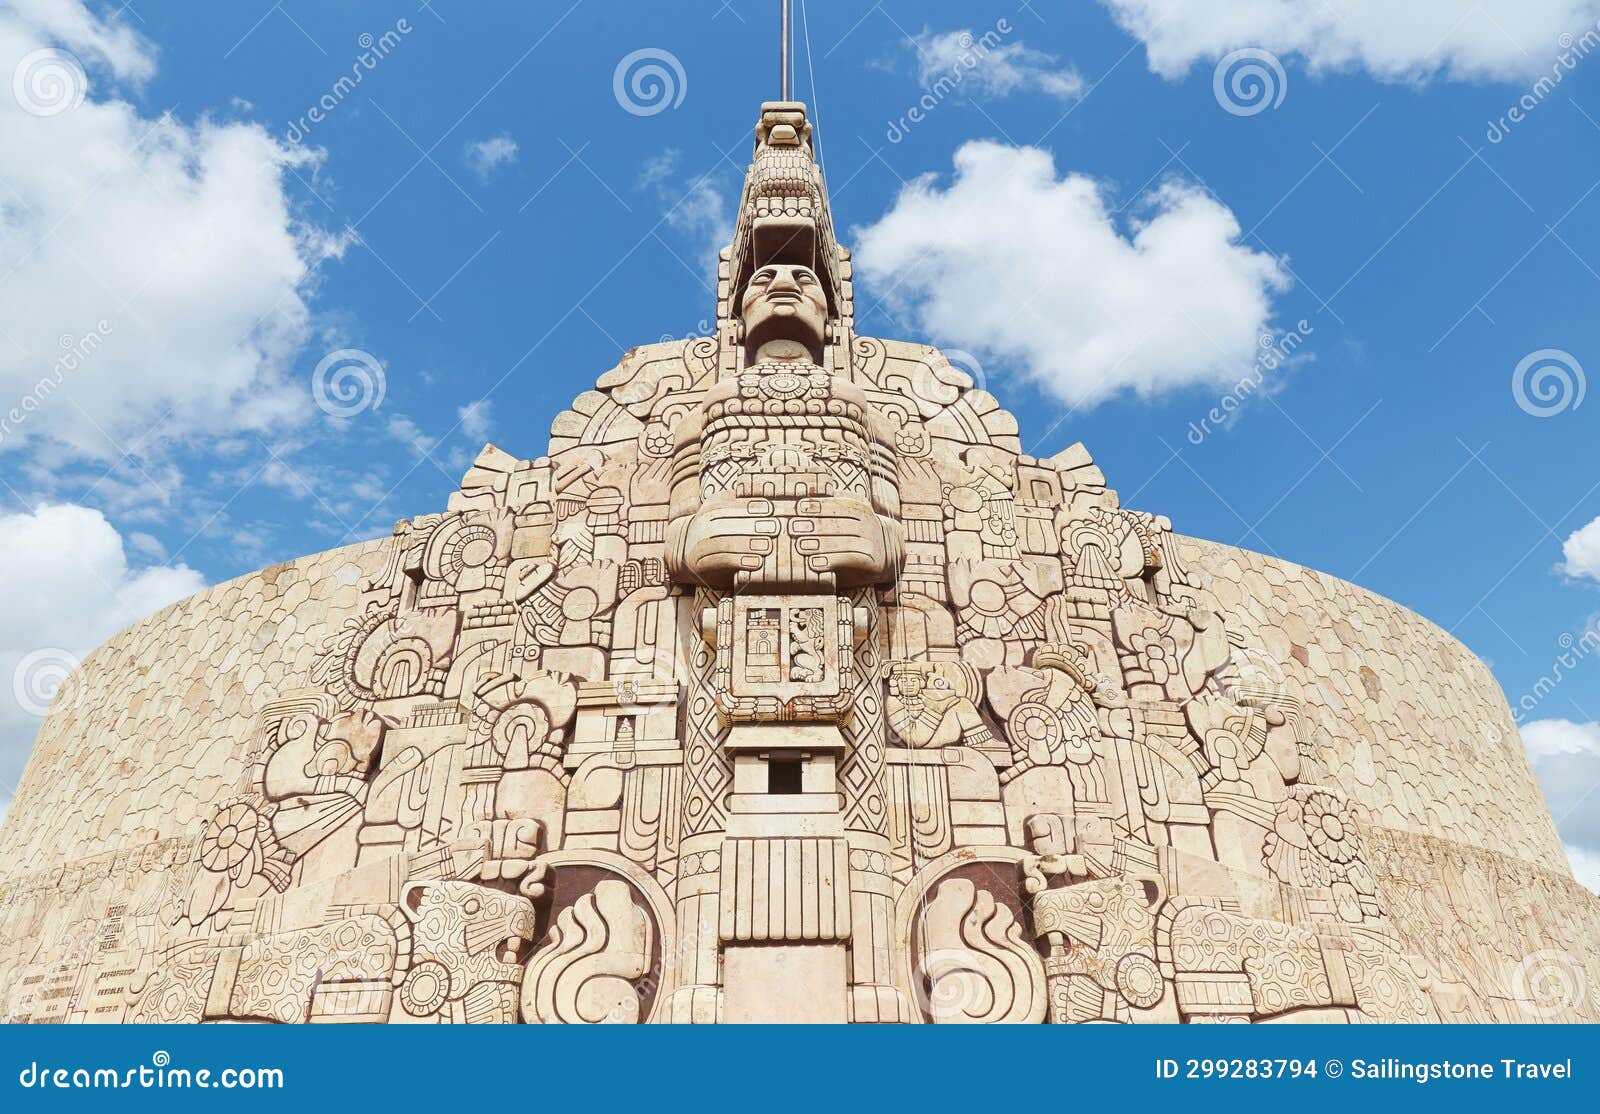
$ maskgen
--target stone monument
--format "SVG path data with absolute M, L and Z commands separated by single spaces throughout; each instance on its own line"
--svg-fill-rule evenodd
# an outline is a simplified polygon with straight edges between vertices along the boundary
M 13 1021 L 554 1022 L 1131 1022 L 1596 1020 L 1600 901 L 1574 882 L 1503 698 L 1483 665 L 1448 636 L 1402 608 L 1317 572 L 1175 534 L 1166 518 L 1124 508 L 1082 445 L 1043 460 L 1022 453 L 1016 420 L 934 348 L 856 335 L 850 253 L 837 243 L 804 105 L 786 100 L 763 105 L 733 243 L 722 253 L 715 336 L 635 348 L 555 420 L 546 454 L 527 461 L 487 447 L 443 512 L 400 522 L 391 538 L 298 560 L 210 590 L 138 624 L 93 654 L 46 722 L 0 838 L 0 1014 Z

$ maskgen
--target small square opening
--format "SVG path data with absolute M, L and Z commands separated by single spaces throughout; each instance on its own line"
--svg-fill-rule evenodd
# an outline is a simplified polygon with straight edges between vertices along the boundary
M 797 795 L 803 793 L 802 778 L 802 761 L 797 757 L 774 757 L 768 760 L 768 792 L 772 795 Z

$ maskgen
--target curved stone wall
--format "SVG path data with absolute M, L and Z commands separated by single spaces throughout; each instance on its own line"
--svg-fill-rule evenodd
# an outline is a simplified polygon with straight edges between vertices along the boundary
M 556 418 L 545 455 L 527 461 L 487 446 L 443 512 L 400 522 L 391 541 L 303 559 L 203 594 L 139 625 L 93 654 L 48 720 L 0 841 L 0 1015 L 30 1021 L 532 1022 L 817 1020 L 879 1023 L 1595 1020 L 1600 903 L 1574 882 L 1499 690 L 1480 661 L 1430 623 L 1357 588 L 1277 561 L 1173 535 L 1168 518 L 1126 508 L 1081 444 L 1043 460 L 1023 452 L 1016 419 L 935 348 L 856 335 L 851 254 L 836 242 L 803 106 L 765 104 L 733 243 L 721 253 L 715 335 L 634 348 Z
M 1502 690 L 1483 662 L 1446 632 L 1414 612 L 1352 584 L 1308 568 L 1212 542 L 1184 538 L 1185 559 L 1204 574 L 1230 628 L 1246 631 L 1254 646 L 1243 652 L 1245 670 L 1296 685 L 1304 702 L 1316 760 L 1347 796 L 1367 807 L 1369 823 L 1511 856 L 1566 877 L 1571 873 L 1550 815 L 1528 762 Z
M 250 738 L 263 704 L 304 677 L 324 642 L 355 609 L 360 579 L 375 575 L 387 558 L 389 541 L 382 540 L 317 554 L 257 572 L 181 601 L 124 631 L 90 654 L 44 723 L 0 837 L 0 879 L 187 834 L 232 790 L 247 765 Z M 1305 701 L 1316 757 L 1344 792 L 1369 810 L 1369 823 L 1515 858 L 1563 877 L 1571 874 L 1500 688 L 1483 662 L 1438 627 L 1399 605 L 1333 576 L 1219 543 L 1184 537 L 1184 558 L 1206 576 L 1230 626 L 1248 632 L 1257 650 L 1241 649 L 1245 671 L 1287 672 Z
M 1484 663 L 1443 630 L 1402 606 L 1327 574 L 1221 544 L 1184 538 L 1184 557 L 1203 574 L 1230 628 L 1244 630 L 1262 654 L 1244 650 L 1245 673 L 1256 671 L 1265 687 L 1286 686 L 1302 699 L 1312 759 L 1364 814 L 1375 874 L 1393 926 L 1410 950 L 1446 975 L 1433 987 L 1442 1020 L 1453 1019 L 1445 1002 L 1463 1002 L 1454 1019 L 1472 1020 L 1469 987 L 1518 1006 L 1499 1007 L 1498 1020 L 1597 1020 L 1591 987 L 1600 986 L 1600 960 L 1590 943 L 1600 936 L 1600 899 L 1575 881 L 1501 689 Z M 1528 1007 L 1549 995 L 1550 1008 Z
M 143 949 L 164 940 L 164 917 L 156 915 L 180 885 L 183 865 L 192 860 L 206 816 L 235 791 L 248 771 L 260 711 L 282 688 L 305 676 L 325 642 L 357 608 L 361 584 L 380 570 L 392 547 L 386 539 L 317 554 L 256 572 L 185 599 L 123 631 L 87 656 L 56 700 L 42 727 L 0 834 L 0 1019 L 11 1021 L 123 1020 L 123 990 Z
M 59 694 L 40 732 L 0 834 L 0 878 L 9 880 L 120 851 L 141 851 L 159 841 L 191 834 L 244 775 L 256 721 L 264 704 L 305 676 L 324 643 L 357 606 L 361 581 L 379 572 L 391 545 L 384 539 L 317 554 L 268 568 L 189 597 L 128 628 L 89 654 Z
M 170 900 L 208 814 L 238 790 L 252 763 L 257 720 L 265 704 L 307 675 L 328 638 L 357 613 L 359 589 L 391 560 L 388 539 L 301 558 L 197 594 L 135 625 L 90 654 L 46 721 L 0 838 L 0 899 L 12 913 L 0 931 L 0 1015 L 37 1020 L 95 1019 L 95 995 L 105 1000 L 107 1020 L 121 1017 L 116 952 L 151 946 L 152 911 Z M 1375 870 L 1396 927 L 1416 952 L 1473 988 L 1538 981 L 1545 965 L 1569 978 L 1575 962 L 1587 970 L 1588 985 L 1600 985 L 1600 966 L 1583 943 L 1600 935 L 1600 901 L 1574 882 L 1498 685 L 1482 662 L 1442 630 L 1395 603 L 1323 573 L 1216 543 L 1184 537 L 1182 556 L 1214 593 L 1230 629 L 1244 632 L 1248 644 L 1236 647 L 1245 685 L 1291 689 L 1305 706 L 1308 758 L 1366 814 Z M 83 986 L 80 973 L 95 954 L 96 990 Z

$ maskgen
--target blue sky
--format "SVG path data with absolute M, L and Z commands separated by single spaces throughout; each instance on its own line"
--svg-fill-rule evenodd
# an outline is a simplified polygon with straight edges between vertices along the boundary
M 1169 515 L 1179 531 L 1269 552 L 1355 581 L 1426 615 L 1487 659 L 1514 704 L 1539 689 L 1525 734 L 1582 877 L 1600 880 L 1600 669 L 1584 651 L 1599 603 L 1600 483 L 1585 370 L 1600 362 L 1600 37 L 1600 0 L 1421 0 L 1400 20 L 1381 5 L 1280 0 L 1197 14 L 1169 0 L 813 2 L 803 14 L 797 93 L 812 104 L 842 237 L 859 248 L 861 331 L 955 348 L 1021 421 L 1024 447 L 1043 457 L 1083 440 L 1129 504 Z M 541 454 L 553 416 L 634 344 L 707 332 L 711 258 L 731 218 L 759 101 L 776 96 L 775 3 L 765 0 L 646 3 L 166 3 L 0 2 L 0 67 L 13 78 L 0 123 L 0 415 L 36 395 L 22 419 L 0 424 L 0 565 L 9 571 L 0 665 L 19 679 L 0 699 L 0 783 L 14 784 L 51 672 L 136 616 L 179 595 L 301 554 L 387 533 L 395 518 L 439 509 L 485 440 L 525 458 Z M 320 363 L 346 349 L 365 353 L 383 381 L 336 418 L 311 390 Z M 1292 351 L 1218 428 L 1209 418 L 1263 349 L 1293 334 Z M 631 92 L 618 64 L 641 50 L 667 84 L 664 101 Z M 985 175 L 1023 184 L 998 204 Z

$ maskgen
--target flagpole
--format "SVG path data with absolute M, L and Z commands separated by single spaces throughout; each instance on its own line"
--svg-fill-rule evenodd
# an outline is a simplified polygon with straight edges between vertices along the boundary
M 792 56 L 791 49 L 792 27 L 792 0 L 780 0 L 782 12 L 780 42 L 781 55 L 780 74 L 780 100 L 790 101 L 792 92 Z

